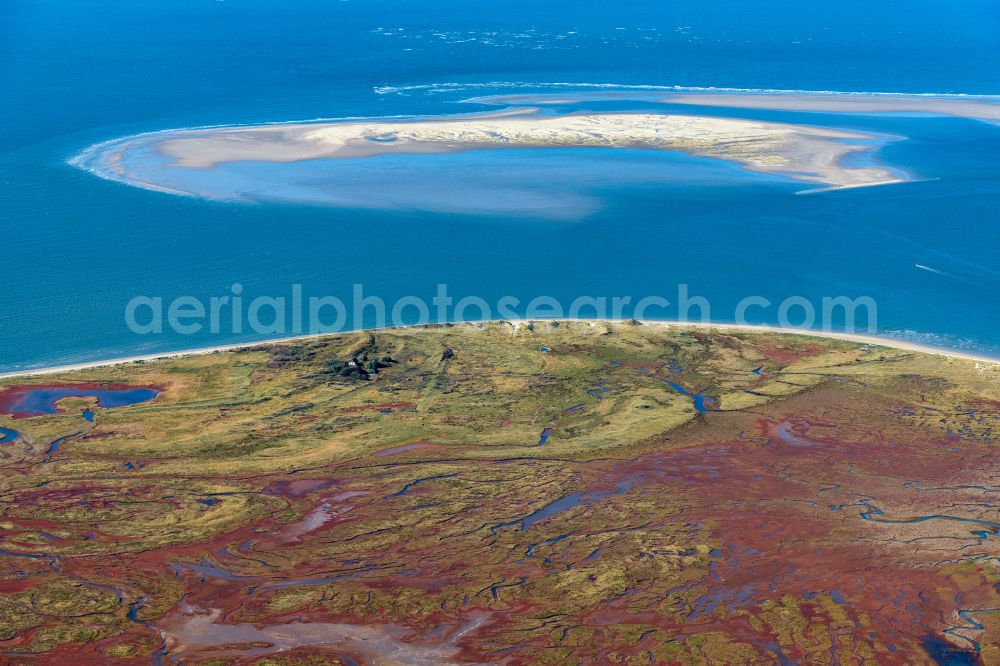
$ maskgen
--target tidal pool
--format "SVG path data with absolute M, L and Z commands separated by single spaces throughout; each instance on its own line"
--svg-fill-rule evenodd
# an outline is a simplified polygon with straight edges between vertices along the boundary
M 99 407 L 108 409 L 130 406 L 151 401 L 159 395 L 160 389 L 153 387 L 142 387 L 118 385 L 84 384 L 72 385 L 55 384 L 51 385 L 19 385 L 7 387 L 0 392 L 0 413 L 12 415 L 16 419 L 62 413 L 57 402 L 70 397 L 95 398 Z M 84 417 L 90 422 L 93 418 L 93 411 L 88 409 L 84 413 Z

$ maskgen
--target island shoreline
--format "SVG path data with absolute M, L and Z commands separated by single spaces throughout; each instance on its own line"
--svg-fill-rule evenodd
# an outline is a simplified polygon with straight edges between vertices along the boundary
M 863 166 L 848 166 L 847 155 L 872 152 L 906 137 L 832 127 L 693 114 L 632 113 L 628 112 L 542 115 L 537 108 L 512 106 L 491 112 L 434 116 L 415 116 L 413 121 L 401 116 L 357 120 L 217 126 L 198 129 L 160 130 L 93 144 L 67 162 L 96 176 L 141 188 L 206 198 L 207 194 L 176 187 L 169 181 L 170 168 L 210 170 L 232 162 L 294 163 L 324 159 L 355 159 L 390 154 L 445 154 L 504 148 L 627 148 L 671 152 L 735 163 L 746 171 L 800 181 L 825 190 L 909 182 L 913 175 L 873 160 Z M 170 163 L 145 167 L 147 172 L 125 163 L 128 153 L 150 148 Z M 224 200 L 233 200 L 232 194 L 219 196 Z
M 1000 366 L 1000 357 L 975 354 L 880 336 L 786 328 L 776 326 L 706 322 L 688 322 L 665 320 L 559 318 L 537 319 L 501 319 L 448 322 L 353 329 L 335 332 L 310 334 L 175 351 L 29 369 L 0 373 L 0 379 L 49 375 L 142 362 L 181 358 L 250 349 L 263 346 L 329 338 L 335 336 L 377 331 L 426 328 L 440 328 L 450 326 L 480 326 L 507 323 L 515 327 L 536 323 L 582 323 L 594 325 L 601 324 L 633 324 L 671 329 L 694 329 L 765 334 L 798 335 L 809 338 L 819 338 L 879 346 L 891 349 L 921 353 Z

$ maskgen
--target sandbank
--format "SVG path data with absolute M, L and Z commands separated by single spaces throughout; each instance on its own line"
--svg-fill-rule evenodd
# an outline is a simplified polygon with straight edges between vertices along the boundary
M 831 188 L 854 187 L 903 182 L 906 178 L 897 171 L 872 162 L 846 164 L 847 155 L 865 152 L 899 137 L 805 125 L 691 115 L 643 113 L 601 113 L 541 115 L 533 108 L 514 113 L 469 115 L 416 120 L 383 119 L 173 130 L 119 140 L 75 163 L 89 166 L 96 174 L 144 187 L 156 187 L 155 176 L 131 174 L 125 161 L 130 150 L 153 148 L 171 161 L 169 168 L 209 169 L 225 163 L 248 161 L 282 163 L 331 158 L 360 158 L 388 154 L 436 154 L 499 148 L 624 148 L 675 151 L 697 156 L 734 162 L 751 171 L 799 180 Z

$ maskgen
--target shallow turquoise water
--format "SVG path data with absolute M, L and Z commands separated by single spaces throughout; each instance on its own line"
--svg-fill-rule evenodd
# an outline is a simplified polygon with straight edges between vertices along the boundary
M 66 160 L 93 143 L 164 128 L 335 117 L 468 112 L 476 108 L 456 103 L 471 96 L 528 90 L 532 87 L 485 85 L 493 81 L 645 84 L 815 90 L 1000 93 L 1000 17 L 995 3 L 973 0 L 957 11 L 929 2 L 825 2 L 792 11 L 782 2 L 630 2 L 611 10 L 594 3 L 509 3 L 479 7 L 460 2 L 176 1 L 70 3 L 14 0 L 0 4 L 0 80 L 6 101 L 0 107 L 0 221 L 5 261 L 0 303 L 0 371 L 225 343 L 260 337 L 250 334 L 136 335 L 124 325 L 124 305 L 136 294 L 210 298 L 241 282 L 245 296 L 285 294 L 297 282 L 307 294 L 350 297 L 353 283 L 391 303 L 406 295 L 433 297 L 437 283 L 447 283 L 453 296 L 575 299 L 579 296 L 675 296 L 681 282 L 711 301 L 712 319 L 728 322 L 739 299 L 756 294 L 778 302 L 790 296 L 873 296 L 880 330 L 936 344 L 1000 354 L 1000 240 L 995 213 L 1000 202 L 1000 128 L 967 119 L 838 116 L 716 110 L 720 114 L 862 127 L 911 137 L 881 149 L 878 160 L 909 169 L 927 181 L 799 197 L 800 183 L 743 174 L 730 165 L 666 154 L 513 150 L 420 158 L 423 180 L 407 179 L 408 158 L 389 158 L 334 175 L 388 188 L 398 200 L 416 191 L 430 203 L 421 210 L 332 207 L 291 203 L 237 204 L 170 196 L 102 180 L 67 165 Z M 253 183 L 263 165 L 245 165 L 243 176 Z M 492 215 L 479 210 L 484 200 L 494 203 Z

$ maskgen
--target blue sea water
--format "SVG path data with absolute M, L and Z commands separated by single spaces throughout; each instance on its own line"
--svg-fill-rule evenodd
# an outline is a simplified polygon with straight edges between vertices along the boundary
M 915 117 L 852 117 L 716 110 L 720 114 L 853 126 L 909 136 L 878 151 L 879 161 L 909 169 L 924 181 L 798 197 L 802 185 L 763 177 L 736 178 L 731 166 L 636 151 L 631 156 L 473 153 L 429 158 L 423 195 L 452 209 L 336 207 L 276 202 L 252 205 L 173 196 L 109 182 L 68 165 L 67 160 L 94 143 L 169 128 L 328 118 L 458 113 L 480 110 L 460 99 L 525 90 L 553 91 L 548 82 L 766 89 L 1000 94 L 1000 5 L 990 0 L 969 0 L 958 6 L 924 0 L 902 2 L 738 0 L 603 3 L 584 1 L 470 3 L 451 0 L 143 0 L 48 1 L 6 0 L 0 4 L 0 229 L 4 260 L 0 296 L 0 371 L 228 343 L 269 336 L 250 333 L 136 335 L 125 326 L 124 305 L 136 295 L 211 298 L 241 283 L 244 297 L 285 295 L 295 283 L 309 294 L 350 298 L 354 283 L 390 303 L 410 294 L 429 299 L 443 282 L 456 299 L 472 294 L 493 303 L 507 294 L 524 302 L 543 294 L 568 302 L 579 296 L 676 296 L 679 283 L 711 301 L 712 318 L 728 322 L 739 299 L 758 294 L 776 303 L 791 296 L 872 296 L 883 333 L 1000 356 L 1000 128 L 970 119 Z M 534 193 L 494 187 L 507 174 L 539 173 Z M 560 216 L 509 210 L 530 194 L 569 214 Z M 461 201 L 497 197 L 496 214 L 469 213 Z M 687 176 L 640 182 L 625 176 L 655 168 Z M 398 196 L 408 183 L 398 175 L 391 191 Z M 773 324 L 774 311 L 758 319 Z

